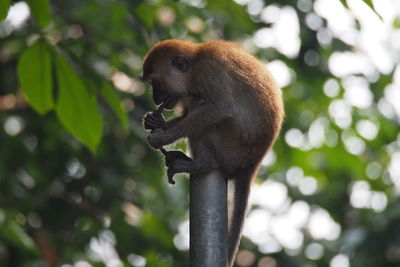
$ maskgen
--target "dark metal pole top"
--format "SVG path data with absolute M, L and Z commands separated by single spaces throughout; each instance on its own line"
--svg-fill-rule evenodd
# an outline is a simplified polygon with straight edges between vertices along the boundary
M 227 267 L 228 258 L 227 247 L 228 218 L 227 205 L 227 181 L 217 170 L 204 175 L 192 175 L 190 179 L 190 267 Z

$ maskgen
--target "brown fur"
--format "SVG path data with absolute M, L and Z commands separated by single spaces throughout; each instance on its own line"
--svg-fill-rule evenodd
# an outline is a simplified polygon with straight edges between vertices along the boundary
M 145 127 L 154 131 L 148 137 L 149 144 L 156 148 L 171 143 L 182 137 L 188 137 L 193 157 L 191 161 L 182 158 L 169 160 L 168 166 L 171 170 L 172 175 L 177 172 L 206 173 L 217 168 L 227 177 L 235 181 L 234 207 L 229 234 L 229 266 L 233 265 L 234 256 L 237 249 L 244 218 L 251 181 L 257 172 L 260 162 L 279 134 L 284 114 L 281 91 L 262 63 L 233 43 L 224 41 L 215 41 L 197 44 L 181 40 L 168 40 L 157 43 L 146 57 L 143 66 L 143 79 L 149 81 L 153 86 L 153 97 L 156 103 L 160 104 L 173 97 L 177 100 L 165 106 L 172 109 L 177 103 L 183 106 L 183 116 L 167 123 L 150 114 L 145 117 Z

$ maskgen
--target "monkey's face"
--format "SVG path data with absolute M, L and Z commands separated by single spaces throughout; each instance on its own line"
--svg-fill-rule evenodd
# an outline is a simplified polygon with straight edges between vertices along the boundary
M 152 86 L 153 96 L 153 101 L 158 105 L 165 102 L 165 108 L 170 109 L 174 108 L 179 101 L 187 95 L 187 88 L 189 81 L 189 76 L 188 72 L 184 72 L 174 67 L 169 64 L 158 64 L 158 66 L 154 68 L 152 72 L 145 80 Z

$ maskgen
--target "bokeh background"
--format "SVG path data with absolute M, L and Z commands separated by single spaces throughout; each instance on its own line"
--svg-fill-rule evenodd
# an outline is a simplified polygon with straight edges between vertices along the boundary
M 150 89 L 139 80 L 143 56 L 156 41 L 169 38 L 181 38 L 197 41 L 224 39 L 235 41 L 264 62 L 282 88 L 286 107 L 286 118 L 280 138 L 273 149 L 265 158 L 252 190 L 251 203 L 236 266 L 249 267 L 304 266 L 357 267 L 400 266 L 400 2 L 395 0 L 287 0 L 283 1 L 243 0 L 131 0 L 40 0 L 18 1 L 0 0 L 0 131 L 0 266 L 118 267 L 122 266 L 149 267 L 188 266 L 188 180 L 186 175 L 178 177 L 176 186 L 168 186 L 161 155 L 146 144 L 142 121 L 143 114 L 153 108 Z M 179 142 L 174 146 L 186 150 L 185 142 Z

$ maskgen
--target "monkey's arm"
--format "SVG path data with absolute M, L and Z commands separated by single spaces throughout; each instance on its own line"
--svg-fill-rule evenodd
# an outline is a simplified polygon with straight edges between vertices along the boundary
M 229 104 L 224 105 L 223 103 L 217 104 L 204 104 L 198 107 L 193 111 L 188 113 L 187 116 L 178 121 L 174 126 L 170 128 L 163 131 L 162 130 L 154 131 L 148 136 L 148 141 L 151 146 L 157 149 L 165 145 L 170 144 L 182 137 L 189 137 L 213 125 L 215 125 L 228 120 L 232 117 L 232 112 Z

